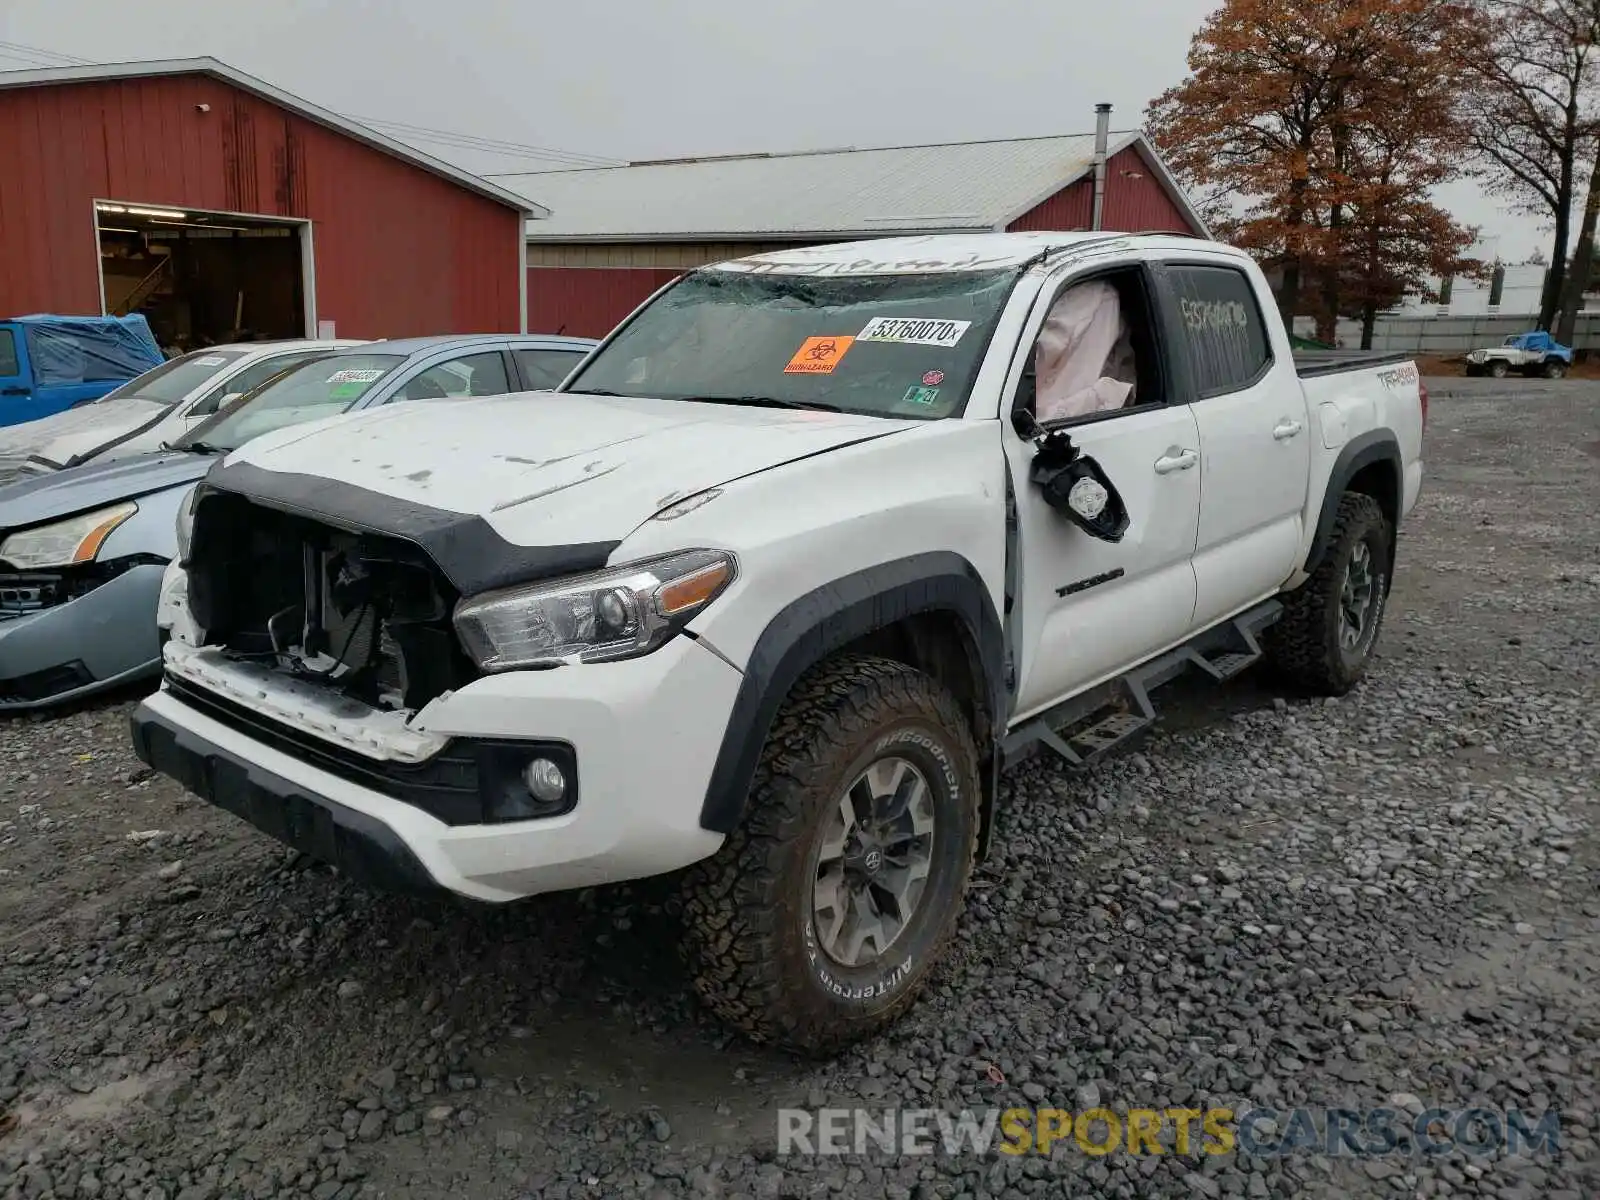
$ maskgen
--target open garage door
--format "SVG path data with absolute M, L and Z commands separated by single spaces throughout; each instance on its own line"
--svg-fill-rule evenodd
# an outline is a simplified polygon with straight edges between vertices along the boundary
M 111 201 L 95 202 L 104 313 L 111 315 L 144 314 L 163 349 L 180 352 L 218 343 L 315 336 L 308 223 Z

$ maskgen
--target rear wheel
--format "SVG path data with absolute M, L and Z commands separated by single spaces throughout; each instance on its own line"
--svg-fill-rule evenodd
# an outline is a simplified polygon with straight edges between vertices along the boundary
M 1285 613 L 1278 623 L 1267 631 L 1264 645 L 1274 666 L 1296 684 L 1324 694 L 1338 695 L 1347 692 L 1363 678 L 1378 636 L 1389 588 L 1388 578 L 1392 532 L 1377 501 L 1363 494 L 1347 493 L 1341 497 L 1327 551 L 1309 580 L 1284 599 Z
M 714 857 L 694 867 L 685 881 L 683 949 L 697 992 L 718 1016 L 753 1039 L 811 1053 L 830 1053 L 889 1024 L 912 1004 L 957 923 L 973 866 L 979 816 L 979 755 L 966 722 L 951 695 L 931 677 L 891 660 L 853 656 L 822 665 L 800 681 L 775 720 L 755 779 L 745 820 Z
M 1567 374 L 1567 365 L 1562 361 L 1555 359 L 1551 359 L 1544 362 L 1542 374 L 1547 379 L 1561 379 Z

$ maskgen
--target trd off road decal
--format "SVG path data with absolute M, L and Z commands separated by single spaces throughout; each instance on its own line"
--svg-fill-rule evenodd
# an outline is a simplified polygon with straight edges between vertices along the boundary
M 971 321 L 917 318 L 897 318 L 882 317 L 871 319 L 856 337 L 856 341 L 906 344 L 954 348 L 971 325 Z
M 1410 386 L 1418 382 L 1419 375 L 1416 365 L 1408 363 L 1400 367 L 1378 373 L 1378 380 L 1390 389 Z
M 856 339 L 848 336 L 815 336 L 805 340 L 784 369 L 784 373 L 814 373 L 825 374 L 832 373 Z

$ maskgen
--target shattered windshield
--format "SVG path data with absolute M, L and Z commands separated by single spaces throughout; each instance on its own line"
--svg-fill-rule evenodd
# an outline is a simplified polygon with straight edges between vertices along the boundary
M 859 276 L 765 274 L 709 270 L 689 275 L 640 313 L 565 384 L 562 391 L 817 408 L 896 418 L 937 419 L 960 414 L 996 322 L 1019 272 L 1009 270 Z

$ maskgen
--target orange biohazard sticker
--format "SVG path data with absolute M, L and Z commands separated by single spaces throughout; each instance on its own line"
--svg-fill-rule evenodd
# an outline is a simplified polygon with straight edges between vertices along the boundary
M 832 373 L 838 363 L 844 356 L 855 340 L 854 336 L 817 336 L 807 338 L 784 369 L 784 373 Z

